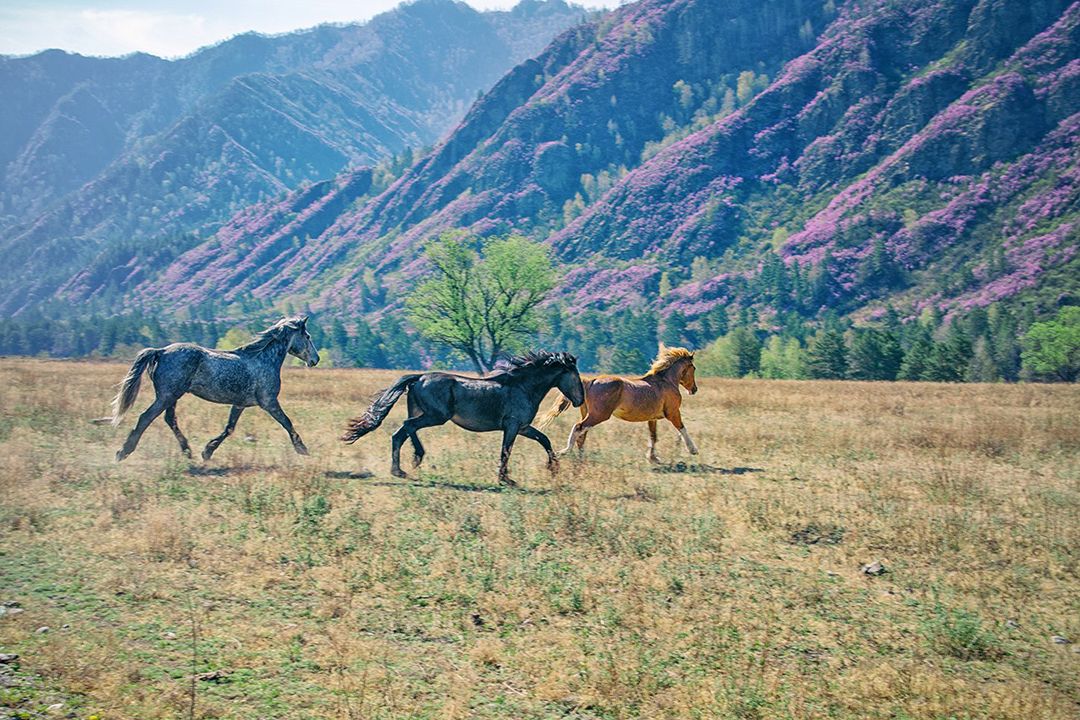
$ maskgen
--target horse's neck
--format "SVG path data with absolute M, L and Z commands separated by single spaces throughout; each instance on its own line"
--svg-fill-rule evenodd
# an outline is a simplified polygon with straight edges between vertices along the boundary
M 535 394 L 539 395 L 540 399 L 549 391 L 556 386 L 556 381 L 558 377 L 558 372 L 549 374 L 545 372 L 534 375 L 524 379 L 522 384 L 526 385 L 529 389 L 531 394 Z
M 251 354 L 252 358 L 261 363 L 267 364 L 280 369 L 287 354 L 288 342 L 288 337 L 282 336 L 274 339 L 262 348 Z
M 678 386 L 678 380 L 679 372 L 677 364 L 669 367 L 658 373 L 646 375 L 642 379 L 648 382 L 651 380 L 658 384 L 668 384 Z

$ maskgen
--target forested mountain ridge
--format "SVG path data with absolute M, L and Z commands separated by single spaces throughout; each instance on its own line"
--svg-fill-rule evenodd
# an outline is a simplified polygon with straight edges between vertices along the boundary
M 274 254 L 272 269 L 254 273 L 223 260 L 206 276 L 195 270 L 222 245 L 221 238 L 178 259 L 169 273 L 135 291 L 141 303 L 167 293 L 173 278 L 183 278 L 182 302 L 196 301 L 209 285 L 235 287 L 226 298 L 296 295 L 330 311 L 373 312 L 396 298 L 396 279 L 417 273 L 418 246 L 442 229 L 461 226 L 481 235 L 519 231 L 550 241 L 559 258 L 571 265 L 559 293 L 572 307 L 605 310 L 651 307 L 664 318 L 677 311 L 692 326 L 709 312 L 750 306 L 764 318 L 778 311 L 868 313 L 886 299 L 916 314 L 931 304 L 948 311 L 1033 292 L 1047 302 L 1075 290 L 1077 53 L 1079 4 L 1055 0 L 1019 4 L 970 0 L 832 3 L 676 1 L 629 5 L 559 38 L 544 54 L 515 68 L 473 107 L 460 126 L 381 195 L 322 220 L 323 232 Z M 226 234 L 282 247 L 281 228 L 265 237 L 235 220 Z M 372 287 L 371 268 L 384 277 Z
M 1018 338 L 1032 322 L 1078 300 L 1078 139 L 1080 124 L 1080 3 L 1054 0 L 1013 3 L 996 0 L 767 0 L 642 0 L 576 26 L 503 76 L 429 153 L 302 187 L 243 209 L 202 242 L 142 249 L 123 257 L 104 256 L 66 283 L 56 297 L 168 317 L 175 312 L 216 321 L 305 307 L 320 313 L 335 329 L 329 336 L 359 364 L 420 365 L 433 358 L 400 318 L 401 301 L 426 269 L 421 248 L 442 231 L 460 227 L 479 237 L 519 232 L 549 244 L 561 267 L 560 282 L 545 311 L 543 343 L 574 348 L 585 367 L 630 370 L 649 357 L 657 339 L 700 347 L 737 328 L 759 348 L 768 335 L 808 347 L 812 334 L 827 330 L 834 347 L 849 324 L 890 326 L 924 317 L 895 350 L 915 355 L 943 339 L 952 318 L 974 318 L 938 365 L 961 378 L 978 342 L 995 345 L 992 371 L 969 376 L 1016 379 L 1020 366 Z M 916 368 L 907 377 L 945 378 Z
M 359 25 L 326 26 L 273 37 L 246 34 L 172 62 L 142 54 L 119 58 L 88 58 L 52 50 L 25 58 L 0 58 L 0 87 L 7 102 L 0 119 L 0 245 L 19 271 L 15 277 L 1 277 L 3 310 L 11 313 L 52 295 L 82 267 L 93 263 L 119 289 L 134 280 L 116 269 L 136 258 L 138 248 L 153 248 L 147 255 L 167 261 L 230 215 L 263 198 L 276 197 L 306 182 L 322 180 L 348 168 L 382 161 L 407 148 L 430 145 L 462 115 L 474 98 L 516 63 L 540 51 L 555 33 L 585 18 L 585 11 L 558 0 L 526 0 L 510 11 L 480 12 L 453 0 L 418 0 Z

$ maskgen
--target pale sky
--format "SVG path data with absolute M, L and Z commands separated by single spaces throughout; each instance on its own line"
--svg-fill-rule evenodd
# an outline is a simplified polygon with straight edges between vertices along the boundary
M 329 22 L 349 22 L 362 21 L 400 4 L 400 0 L 145 0 L 0 0 L 0 54 L 23 55 L 51 48 L 58 48 L 87 55 L 120 55 L 141 51 L 169 58 L 183 56 L 199 48 L 251 30 L 269 34 L 286 32 Z M 506 9 L 516 4 L 517 0 L 465 0 L 478 9 Z M 578 4 L 591 8 L 615 7 L 621 0 L 573 0 Z

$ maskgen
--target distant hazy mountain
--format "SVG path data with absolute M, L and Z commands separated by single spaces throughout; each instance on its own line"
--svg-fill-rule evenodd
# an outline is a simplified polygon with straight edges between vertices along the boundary
M 1063 0 L 852 0 L 643 0 L 578 27 L 505 75 L 446 139 L 376 198 L 354 202 L 367 191 L 364 177 L 352 175 L 248 209 L 226 224 L 217 236 L 181 255 L 165 269 L 146 267 L 146 280 L 126 292 L 136 305 L 168 298 L 172 308 L 212 297 L 227 304 L 249 298 L 290 298 L 335 312 L 372 312 L 396 300 L 416 272 L 422 240 L 453 226 L 488 235 L 516 230 L 547 240 L 569 268 L 559 293 L 574 308 L 648 307 L 692 321 L 711 312 L 753 307 L 763 319 L 776 311 L 874 313 L 887 301 L 915 314 L 928 307 L 961 311 L 1001 299 L 1024 297 L 1046 309 L 1078 292 L 1080 219 L 1080 3 Z M 73 296 L 90 297 L 100 289 L 94 282 L 80 284 Z
M 584 19 L 584 11 L 558 0 L 525 0 L 508 12 L 480 12 L 453 0 L 418 0 L 359 25 L 328 26 L 272 37 L 246 34 L 173 62 L 142 54 L 118 58 L 89 58 L 54 50 L 23 58 L 0 57 L 0 244 L 7 261 L 0 270 L 0 306 L 7 313 L 51 296 L 81 269 L 110 265 L 98 280 L 122 289 L 141 276 L 116 269 L 150 253 L 162 263 L 230 215 L 252 203 L 403 151 L 432 144 L 464 114 L 470 103 L 515 64 L 541 51 L 556 33 Z

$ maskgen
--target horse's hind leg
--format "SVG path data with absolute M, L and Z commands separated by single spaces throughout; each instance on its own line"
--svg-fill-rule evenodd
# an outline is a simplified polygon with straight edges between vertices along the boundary
M 410 431 L 408 434 L 414 450 L 413 465 L 414 468 L 418 468 L 421 464 L 425 455 L 425 450 L 418 437 L 415 431 Z
M 568 443 L 562 454 L 568 453 L 576 443 L 579 457 L 583 455 L 584 446 L 587 434 L 590 429 L 610 418 L 610 413 L 602 416 L 597 416 L 590 410 L 588 416 L 583 420 L 575 425 L 568 440 Z
M 245 408 L 241 406 L 234 406 L 231 409 L 229 417 L 226 426 L 221 434 L 210 440 L 207 444 L 202 453 L 202 457 L 204 461 L 208 461 L 216 450 L 225 439 L 231 435 L 237 423 L 240 416 Z
M 425 450 L 418 437 L 415 428 L 410 427 L 408 431 L 408 435 L 413 447 L 414 454 L 413 461 L 413 468 L 418 468 L 421 464 L 425 455 Z M 414 395 L 411 392 L 407 397 L 409 420 L 420 417 L 424 414 L 417 406 L 417 402 Z
M 544 433 L 530 425 L 520 431 L 521 435 L 534 440 L 540 444 L 546 452 L 548 456 L 548 461 L 547 466 L 552 475 L 557 474 L 559 469 L 559 461 L 553 449 L 549 439 Z
M 658 464 L 660 461 L 656 454 L 655 450 L 657 442 L 657 420 L 648 420 L 649 442 L 647 457 L 650 463 Z
M 175 402 L 165 409 L 164 417 L 167 424 L 173 432 L 180 446 L 181 450 L 186 457 L 190 459 L 192 455 L 189 444 L 179 427 L 177 422 L 175 410 Z
M 417 434 L 417 430 L 443 424 L 447 420 L 441 420 L 428 415 L 408 418 L 392 436 L 392 459 L 391 474 L 397 477 L 408 477 L 400 468 L 400 449 L 407 437 L 412 442 L 414 450 L 414 467 L 418 467 L 422 461 L 425 453 Z
M 141 414 L 135 426 L 130 433 L 125 442 L 121 450 L 117 452 L 116 457 L 117 461 L 122 461 L 134 451 L 147 427 L 166 409 L 166 404 L 161 397 L 157 397 L 153 403 Z

